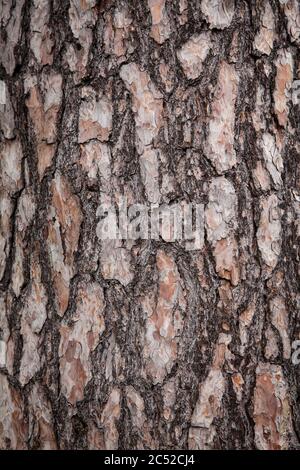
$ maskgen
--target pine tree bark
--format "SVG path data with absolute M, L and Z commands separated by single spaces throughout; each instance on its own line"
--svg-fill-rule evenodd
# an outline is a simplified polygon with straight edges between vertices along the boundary
M 299 449 L 300 423 L 299 390 L 300 367 L 292 360 L 294 340 L 300 340 L 299 291 L 300 181 L 299 146 L 299 69 L 300 17 L 298 0 L 129 0 L 1 0 L 0 71 L 1 164 L 0 287 L 0 449 Z M 205 204 L 205 242 L 199 250 L 186 250 L 183 243 L 162 240 L 102 241 L 97 237 L 98 208 L 105 200 L 116 204 L 124 195 L 130 203 L 168 204 L 185 200 Z

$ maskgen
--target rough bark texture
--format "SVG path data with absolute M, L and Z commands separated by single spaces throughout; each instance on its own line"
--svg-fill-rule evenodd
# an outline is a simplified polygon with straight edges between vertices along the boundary
M 300 367 L 291 362 L 292 342 L 300 337 L 299 249 L 300 219 L 299 107 L 294 84 L 299 78 L 300 13 L 298 0 L 69 0 L 0 0 L 0 67 L 1 169 L 0 198 L 1 215 L 0 230 L 0 447 L 4 449 L 239 449 L 299 449 L 300 429 Z M 161 240 L 101 241 L 97 238 L 98 208 L 102 201 L 117 203 L 122 195 L 132 203 L 167 203 L 184 200 L 205 204 L 205 239 L 202 249 L 187 252 L 182 243 Z

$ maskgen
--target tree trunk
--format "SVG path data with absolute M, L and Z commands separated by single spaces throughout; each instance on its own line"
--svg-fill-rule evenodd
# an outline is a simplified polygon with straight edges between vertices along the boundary
M 299 69 L 300 17 L 298 0 L 69 0 L 0 0 L 1 33 L 0 40 L 1 193 L 0 268 L 0 448 L 12 449 L 299 449 L 300 423 L 298 350 L 295 341 L 300 339 L 299 249 L 300 219 L 299 108 L 300 94 Z M 165 205 L 185 202 L 204 205 L 203 240 L 192 250 L 184 240 L 170 240 L 167 236 L 105 240 L 99 236 L 100 204 L 117 204 L 126 197 L 127 204 Z

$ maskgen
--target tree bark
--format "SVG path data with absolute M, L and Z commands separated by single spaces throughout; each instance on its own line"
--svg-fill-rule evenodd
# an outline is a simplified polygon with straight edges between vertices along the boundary
M 300 17 L 298 0 L 102 0 L 1 0 L 0 71 L 1 164 L 0 297 L 0 449 L 291 449 L 300 447 L 299 373 L 294 341 L 300 339 L 299 294 L 300 181 L 299 146 L 299 69 Z M 169 205 L 183 201 L 204 204 L 204 244 L 190 251 L 182 240 L 172 242 L 163 238 L 144 240 L 101 240 L 97 235 L 100 205 L 110 201 L 115 207 L 123 196 L 133 203 Z

